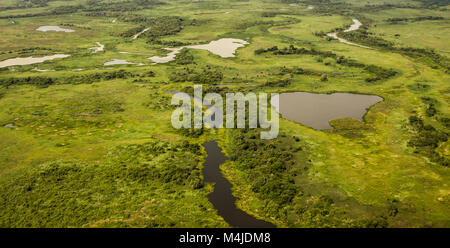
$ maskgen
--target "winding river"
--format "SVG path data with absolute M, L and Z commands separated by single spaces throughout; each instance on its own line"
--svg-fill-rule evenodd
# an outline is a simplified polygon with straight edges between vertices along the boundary
M 345 39 L 338 37 L 336 32 L 332 32 L 334 33 L 328 33 L 327 36 L 331 37 L 338 40 L 339 42 L 350 45 L 357 46 L 363 48 L 369 49 L 373 49 L 373 48 L 362 45 L 361 45 L 348 41 Z M 355 19 L 353 19 L 353 24 L 347 29 L 342 32 L 349 32 L 357 30 L 362 26 L 362 24 L 359 20 Z
M 214 191 L 207 196 L 209 200 L 217 210 L 219 215 L 222 216 L 225 221 L 233 227 L 244 228 L 273 228 L 276 226 L 271 223 L 257 219 L 254 217 L 237 208 L 235 204 L 236 200 L 232 193 L 232 184 L 221 174 L 220 165 L 224 163 L 228 159 L 222 152 L 216 141 L 209 141 L 202 144 L 207 153 L 207 157 L 203 165 L 203 171 L 204 181 L 207 183 L 214 183 Z

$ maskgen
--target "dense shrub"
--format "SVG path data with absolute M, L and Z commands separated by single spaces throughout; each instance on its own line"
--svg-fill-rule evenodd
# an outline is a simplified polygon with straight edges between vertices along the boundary
M 430 85 L 421 83 L 417 83 L 413 84 L 407 85 L 407 88 L 411 90 L 411 91 L 418 92 L 427 92 L 431 87 Z
M 436 107 L 439 103 L 436 99 L 428 97 L 421 97 L 422 102 L 426 104 L 426 112 L 425 112 L 427 117 L 432 117 L 436 115 L 437 114 L 437 110 Z
M 292 201 L 293 197 L 301 190 L 293 181 L 289 172 L 294 162 L 293 157 L 293 151 L 284 148 L 281 144 L 280 139 L 270 140 L 259 140 L 259 130 L 245 129 L 243 130 L 234 130 L 231 142 L 233 145 L 229 147 L 228 154 L 230 154 L 230 159 L 235 162 L 239 169 L 245 172 L 248 176 L 247 181 L 250 185 L 253 192 L 257 193 L 260 198 L 272 201 L 280 208 Z M 289 142 L 296 142 L 293 139 Z
M 145 17 L 133 15 L 130 16 L 124 15 L 119 17 L 122 21 L 131 22 L 135 22 L 139 24 L 139 26 L 130 29 L 124 32 L 120 35 L 124 37 L 131 37 L 147 28 L 148 30 L 140 35 L 141 38 L 146 38 L 150 44 L 151 43 L 160 37 L 176 34 L 182 30 L 185 22 L 182 18 L 174 16 L 150 17 Z
M 409 119 L 409 123 L 413 128 L 416 134 L 408 143 L 408 146 L 415 148 L 415 152 L 426 156 L 430 158 L 430 160 L 446 167 L 450 166 L 450 160 L 446 157 L 439 154 L 436 150 L 440 143 L 448 141 L 448 133 L 441 131 L 436 130 L 433 126 L 425 125 L 422 119 L 416 116 L 411 116 Z
M 192 64 L 196 63 L 194 62 L 194 58 L 193 56 L 188 49 L 184 48 L 177 54 L 176 59 L 176 63 L 179 65 L 183 65 Z
M 182 69 L 178 69 L 172 72 L 169 76 L 169 80 L 176 82 L 192 82 L 202 84 L 213 84 L 222 81 L 223 77 L 223 73 L 217 69 L 213 69 L 212 67 L 206 66 L 207 67 L 197 68 L 186 67 Z
M 191 191 L 202 187 L 202 179 L 198 165 L 201 152 L 199 145 L 184 142 L 174 143 L 156 142 L 150 142 L 142 144 L 123 145 L 115 148 L 99 163 L 86 163 L 54 161 L 40 165 L 8 180 L 0 182 L 0 227 L 80 227 L 111 218 L 128 219 L 130 213 L 141 209 L 144 202 L 154 199 L 167 199 L 167 193 L 163 188 L 167 188 L 182 195 L 184 191 Z M 147 219 L 145 226 L 152 224 L 155 220 Z M 168 227 L 169 221 L 157 225 Z M 171 217 L 178 216 L 174 213 Z
M 271 87 L 286 87 L 290 85 L 291 81 L 291 79 L 278 79 L 280 80 L 273 81 L 269 81 L 264 84 L 264 86 Z

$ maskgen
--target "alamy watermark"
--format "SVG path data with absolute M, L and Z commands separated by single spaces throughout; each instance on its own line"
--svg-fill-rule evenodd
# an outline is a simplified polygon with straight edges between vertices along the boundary
M 247 123 L 249 128 L 256 128 L 269 129 L 266 131 L 262 131 L 260 135 L 261 139 L 273 139 L 277 137 L 279 132 L 279 116 L 274 108 L 270 108 L 270 121 L 268 113 L 268 93 L 258 93 L 258 97 L 255 93 L 225 93 L 225 100 L 226 105 L 225 126 L 223 113 L 224 99 L 220 94 L 214 93 L 207 93 L 203 98 L 202 85 L 194 85 L 194 93 L 193 97 L 186 93 L 179 92 L 174 94 L 170 104 L 179 106 L 172 114 L 171 120 L 173 127 L 177 129 L 182 128 L 225 128 L 246 128 Z M 272 100 L 271 104 L 278 106 L 278 100 L 277 93 L 271 93 Z M 247 119 L 247 107 L 248 105 L 248 117 Z M 202 110 L 205 106 L 205 111 Z

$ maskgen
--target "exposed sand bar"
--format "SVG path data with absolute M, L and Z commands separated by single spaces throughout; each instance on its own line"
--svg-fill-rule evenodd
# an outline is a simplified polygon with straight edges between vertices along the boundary
M 19 58 L 15 58 L 2 61 L 0 61 L 0 68 L 2 68 L 12 66 L 23 65 L 27 65 L 45 62 L 46 61 L 61 58 L 66 58 L 70 56 L 71 55 L 61 54 L 57 54 L 55 55 L 47 56 L 34 58 L 34 57 Z
M 177 54 L 184 48 L 195 49 L 206 50 L 210 52 L 223 58 L 235 57 L 235 52 L 238 48 L 243 47 L 249 43 L 245 40 L 230 38 L 224 38 L 211 42 L 207 44 L 187 46 L 175 48 L 164 48 L 172 52 L 163 57 L 155 56 L 148 58 L 156 63 L 166 63 L 174 60 Z
M 344 30 L 344 32 L 348 32 L 358 30 L 362 25 L 362 24 L 359 20 L 355 19 L 351 20 L 354 22 L 347 30 Z
M 129 62 L 125 60 L 115 59 L 111 60 L 113 61 L 106 62 L 105 61 L 104 66 L 119 65 L 136 65 L 141 66 L 146 64 L 140 63 L 135 63 Z
M 75 30 L 68 29 L 62 28 L 61 28 L 58 26 L 42 26 L 36 29 L 38 31 L 45 32 L 49 31 L 62 32 L 75 32 Z
M 165 50 L 167 50 L 171 51 L 170 53 L 163 57 L 157 56 L 150 57 L 149 59 L 156 63 L 166 63 L 171 61 L 175 59 L 176 55 L 177 54 L 185 47 L 180 47 L 182 48 L 165 48 Z
M 93 53 L 96 53 L 104 50 L 104 45 L 99 42 L 96 42 L 96 43 L 98 47 L 93 47 L 88 49 L 93 50 Z
M 330 33 L 326 35 L 328 36 L 338 40 L 339 42 L 350 45 L 359 47 L 369 49 L 373 49 L 373 48 L 358 44 L 354 43 L 351 42 L 337 36 L 337 33 Z
M 205 50 L 207 50 L 212 53 L 224 58 L 235 57 L 235 52 L 238 48 L 243 47 L 248 44 L 250 44 L 248 42 L 240 39 L 228 38 L 223 38 L 216 41 L 211 41 L 211 42 L 207 44 L 199 45 L 187 46 L 187 48 Z
M 128 52 L 126 52 L 123 51 L 118 53 L 122 54 L 126 54 L 139 55 L 143 55 L 148 56 L 153 54 L 144 53 L 140 53 Z
M 345 39 L 338 37 L 336 32 L 332 33 L 328 33 L 327 36 L 331 37 L 338 40 L 339 42 L 350 45 L 368 49 L 373 49 L 373 48 L 362 45 L 361 45 L 348 41 Z M 354 22 L 348 29 L 344 30 L 344 32 L 349 32 L 357 30 L 362 26 L 362 24 L 359 20 L 355 19 L 353 19 L 353 23 Z
M 147 28 L 145 29 L 133 36 L 133 40 L 136 39 L 142 34 L 148 31 L 150 28 Z
M 46 69 L 38 69 L 36 66 L 32 71 L 43 72 L 47 72 L 54 71 L 56 70 Z

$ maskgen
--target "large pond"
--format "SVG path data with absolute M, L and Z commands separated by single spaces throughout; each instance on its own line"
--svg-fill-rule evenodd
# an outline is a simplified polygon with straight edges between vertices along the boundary
M 216 141 L 211 141 L 203 144 L 204 147 L 207 153 L 207 157 L 203 165 L 203 171 L 204 181 L 207 182 L 215 183 L 213 192 L 208 195 L 208 198 L 213 205 L 217 210 L 219 215 L 223 217 L 223 219 L 233 227 L 246 228 L 271 228 L 276 227 L 271 223 L 265 222 L 254 217 L 237 208 L 235 204 L 236 200 L 232 193 L 232 184 L 226 180 L 222 174 L 219 166 L 225 162 L 227 158 L 222 152 Z
M 27 65 L 45 62 L 46 61 L 61 58 L 65 58 L 71 56 L 69 55 L 61 54 L 57 54 L 55 55 L 40 57 L 33 57 L 19 58 L 15 58 L 2 61 L 0 61 L 0 68 L 11 66 L 23 65 Z
M 368 108 L 377 103 L 383 101 L 383 98 L 373 95 L 369 95 L 346 93 L 318 94 L 303 92 L 294 92 L 292 93 L 283 93 L 278 96 L 271 99 L 271 103 L 277 112 L 281 114 L 283 118 L 300 123 L 306 126 L 311 127 L 317 130 L 331 129 L 332 128 L 329 123 L 330 120 L 349 117 L 363 121 L 362 120 Z

